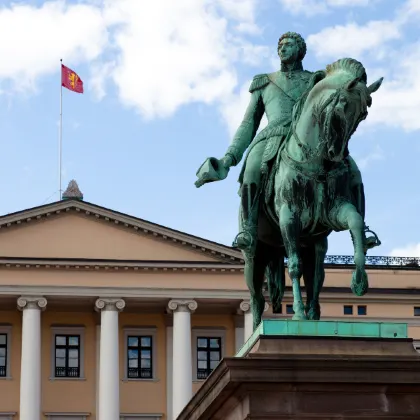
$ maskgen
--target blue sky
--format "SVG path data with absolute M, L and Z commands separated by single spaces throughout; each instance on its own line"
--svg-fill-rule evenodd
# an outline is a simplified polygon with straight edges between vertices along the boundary
M 419 179 L 420 82 L 417 75 L 420 67 L 420 2 L 416 0 L 212 0 L 157 0 L 153 2 L 134 0 L 102 0 L 80 1 L 0 0 L 0 139 L 3 158 L 0 168 L 0 213 L 4 214 L 58 200 L 58 128 L 60 81 L 60 58 L 84 80 L 85 95 L 63 91 L 63 188 L 72 178 L 76 179 L 87 201 L 229 245 L 237 232 L 237 214 L 239 203 L 237 178 L 241 165 L 233 169 L 226 180 L 196 189 L 194 185 L 196 171 L 206 156 L 222 157 L 246 108 L 249 82 L 255 74 L 276 70 L 279 65 L 276 48 L 279 36 L 288 30 L 300 32 L 307 39 L 308 51 L 303 67 L 314 71 L 339 58 L 348 56 L 361 60 L 367 69 L 369 83 L 384 75 L 383 85 L 375 95 L 369 115 L 351 141 L 350 151 L 362 170 L 367 198 L 367 222 L 380 236 L 383 245 L 373 251 L 375 255 L 397 255 L 420 256 Z M 350 235 L 346 232 L 330 236 L 329 254 L 352 254 Z

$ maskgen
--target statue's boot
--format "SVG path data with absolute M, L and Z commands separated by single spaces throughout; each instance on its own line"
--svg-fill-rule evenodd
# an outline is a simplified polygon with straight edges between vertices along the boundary
M 246 252 L 250 252 L 255 249 L 257 240 L 258 230 L 257 224 L 258 220 L 259 196 L 257 186 L 254 182 L 250 184 L 242 186 L 241 196 L 242 214 L 243 219 L 242 226 L 242 230 L 236 237 L 232 245 L 234 247 Z
M 359 183 L 352 187 L 352 192 L 354 199 L 356 208 L 361 216 L 365 219 L 365 200 L 364 187 L 363 183 Z M 371 231 L 368 226 L 367 227 L 365 223 L 363 235 L 364 245 L 364 249 L 365 255 L 368 250 L 380 245 L 382 244 L 375 232 Z M 366 236 L 366 233 L 371 233 L 371 236 Z

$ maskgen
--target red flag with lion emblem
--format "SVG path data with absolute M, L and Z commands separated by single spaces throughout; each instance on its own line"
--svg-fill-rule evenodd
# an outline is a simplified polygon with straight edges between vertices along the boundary
M 83 93 L 83 82 L 78 75 L 74 71 L 67 67 L 62 64 L 62 86 L 68 89 L 77 93 Z

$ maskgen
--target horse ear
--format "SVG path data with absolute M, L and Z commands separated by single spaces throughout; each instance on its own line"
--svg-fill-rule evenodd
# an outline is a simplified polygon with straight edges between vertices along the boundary
M 351 80 L 347 83 L 346 88 L 347 90 L 351 90 L 359 83 L 360 79 L 359 77 L 356 78 Z
M 377 91 L 380 87 L 382 83 L 383 79 L 383 77 L 382 77 L 376 81 L 369 86 L 368 88 L 369 94 L 371 94 Z

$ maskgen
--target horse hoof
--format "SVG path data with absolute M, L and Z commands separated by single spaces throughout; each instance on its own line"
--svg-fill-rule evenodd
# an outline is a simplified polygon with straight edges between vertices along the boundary
M 311 308 L 308 313 L 307 318 L 308 316 L 308 320 L 319 320 L 320 318 L 320 312 L 313 308 Z
M 366 294 L 368 290 L 369 286 L 367 273 L 364 269 L 360 269 L 358 268 L 353 272 L 352 277 L 351 289 L 353 293 L 357 296 L 362 296 Z

